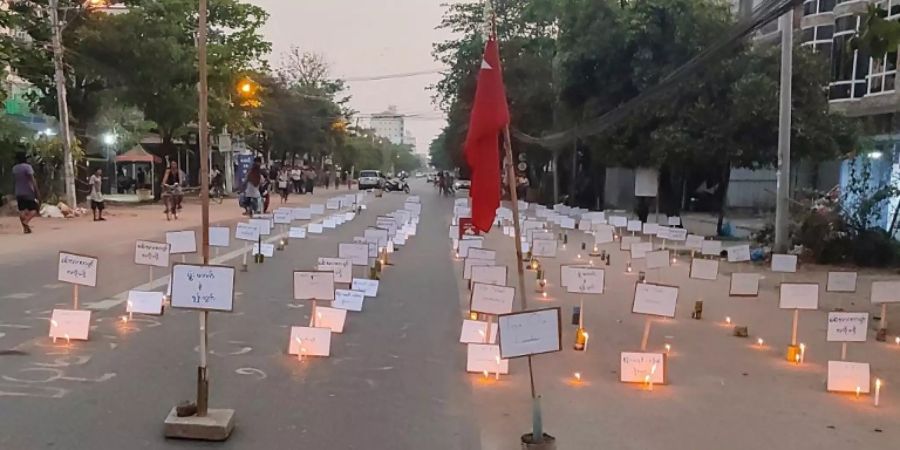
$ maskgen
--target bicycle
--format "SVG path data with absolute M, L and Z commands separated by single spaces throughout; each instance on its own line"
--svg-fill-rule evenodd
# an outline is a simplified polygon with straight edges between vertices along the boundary
M 214 202 L 218 204 L 222 204 L 225 197 L 226 197 L 224 189 L 221 185 L 211 185 L 209 191 L 209 198 Z
M 178 219 L 177 212 L 180 207 L 179 199 L 182 195 L 179 184 L 177 183 L 173 185 L 162 185 L 163 191 L 162 195 L 165 206 L 165 212 L 167 221 L 172 219 L 173 216 L 176 221 Z

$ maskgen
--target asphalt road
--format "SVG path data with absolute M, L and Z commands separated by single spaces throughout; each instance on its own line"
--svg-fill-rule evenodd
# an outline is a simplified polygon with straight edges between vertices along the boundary
M 211 406 L 236 409 L 236 431 L 225 444 L 165 440 L 162 423 L 169 409 L 180 400 L 194 398 L 199 333 L 197 312 L 169 309 L 163 317 L 138 316 L 127 325 L 119 320 L 125 304 L 95 303 L 91 341 L 54 344 L 46 337 L 47 318 L 54 305 L 68 307 L 72 290 L 55 281 L 55 254 L 16 263 L 4 262 L 0 282 L 0 349 L 14 350 L 0 355 L 0 449 L 248 448 L 377 449 L 480 449 L 480 433 L 472 414 L 473 404 L 464 371 L 464 348 L 458 345 L 459 294 L 446 233 L 452 201 L 438 197 L 430 187 L 414 182 L 413 194 L 421 194 L 423 209 L 417 235 L 398 251 L 384 274 L 378 298 L 367 299 L 362 313 L 350 313 L 344 333 L 332 337 L 332 357 L 299 361 L 286 354 L 290 327 L 308 323 L 309 305 L 292 301 L 291 272 L 295 269 L 313 269 L 318 256 L 336 256 L 338 242 L 349 242 L 375 222 L 376 215 L 402 208 L 404 194 L 370 198 L 368 210 L 349 223 L 326 234 L 293 242 L 273 259 L 236 276 L 236 312 L 210 314 Z M 115 268 L 98 289 L 82 289 L 82 303 L 99 302 L 147 281 L 147 269 L 133 265 L 133 243 L 104 243 L 101 235 L 92 244 L 104 264 Z M 354 274 L 362 276 L 365 268 L 357 267 Z

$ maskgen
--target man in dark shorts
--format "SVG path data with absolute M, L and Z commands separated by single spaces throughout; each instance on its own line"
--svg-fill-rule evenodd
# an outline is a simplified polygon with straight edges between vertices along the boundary
M 15 157 L 16 163 L 13 167 L 12 172 L 14 180 L 14 192 L 16 197 L 20 220 L 24 233 L 28 234 L 32 232 L 29 223 L 38 213 L 39 209 L 39 193 L 32 166 L 28 164 L 25 152 L 18 152 Z
M 102 215 L 105 208 L 103 195 L 101 190 L 102 188 L 102 169 L 98 168 L 93 175 L 89 176 L 89 185 L 91 186 L 90 197 L 90 204 L 93 214 L 94 221 L 104 221 L 106 220 Z

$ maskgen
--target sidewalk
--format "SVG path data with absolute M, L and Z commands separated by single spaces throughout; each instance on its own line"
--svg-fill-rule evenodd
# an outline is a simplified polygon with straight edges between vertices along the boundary
M 166 221 L 162 204 L 131 206 L 109 206 L 104 213 L 105 222 L 94 222 L 90 214 L 81 217 L 68 219 L 36 218 L 32 221 L 33 234 L 24 235 L 17 216 L 0 217 L 0 257 L 11 255 L 26 258 L 89 242 L 109 246 L 151 237 L 169 231 L 200 227 L 201 213 L 199 198 L 186 198 L 178 220 Z M 210 204 L 210 224 L 232 224 L 242 220 L 242 209 L 238 206 L 236 198 L 228 198 L 221 204 Z M 319 202 L 336 195 L 354 192 L 343 187 L 339 189 L 317 189 L 313 195 L 292 194 L 285 206 L 294 207 Z M 273 197 L 270 203 L 270 211 L 282 206 L 279 197 Z

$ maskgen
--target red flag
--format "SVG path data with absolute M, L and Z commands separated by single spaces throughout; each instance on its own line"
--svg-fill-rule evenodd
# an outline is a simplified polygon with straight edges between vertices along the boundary
M 472 200 L 472 217 L 474 226 L 483 232 L 489 231 L 494 221 L 496 210 L 500 204 L 500 170 L 499 135 L 509 121 L 509 115 L 501 69 L 498 44 L 493 36 L 486 44 L 484 56 L 478 78 L 476 92 L 471 113 L 469 127 L 465 143 L 464 153 L 471 172 L 471 181 L 470 196 Z

